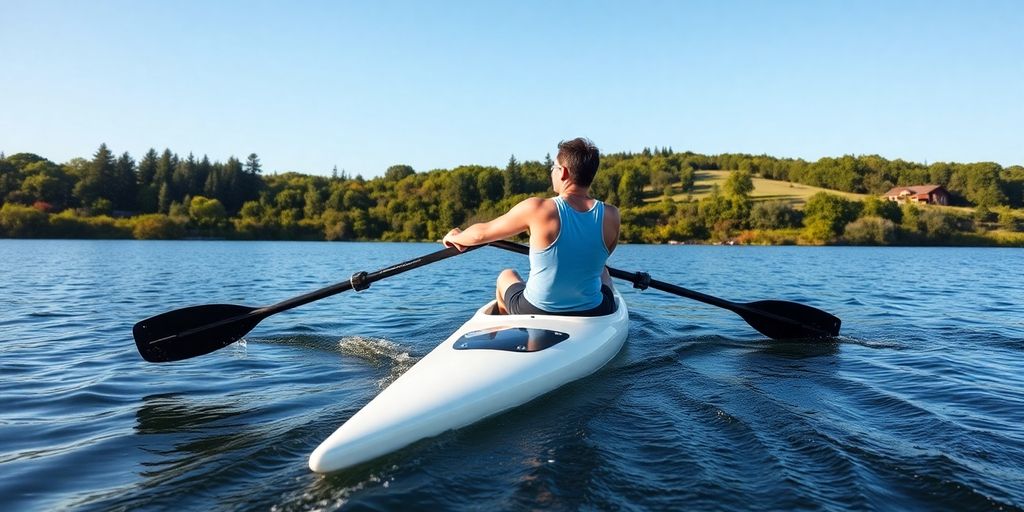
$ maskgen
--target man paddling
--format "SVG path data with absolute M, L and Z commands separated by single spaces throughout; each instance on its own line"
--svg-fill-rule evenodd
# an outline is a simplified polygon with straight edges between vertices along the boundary
M 551 181 L 556 198 L 527 198 L 501 216 L 488 222 L 474 224 L 465 230 L 454 228 L 443 238 L 443 245 L 464 251 L 468 247 L 503 239 L 528 231 L 530 236 L 530 274 L 526 283 L 514 269 L 503 269 L 497 280 L 496 295 L 500 314 L 549 314 L 591 316 L 610 314 L 615 307 L 610 276 L 605 268 L 606 261 L 616 246 L 620 228 L 620 215 L 617 208 L 591 197 L 588 191 L 598 169 L 600 160 L 598 148 L 588 139 L 577 138 L 559 143 L 557 157 L 551 169 Z

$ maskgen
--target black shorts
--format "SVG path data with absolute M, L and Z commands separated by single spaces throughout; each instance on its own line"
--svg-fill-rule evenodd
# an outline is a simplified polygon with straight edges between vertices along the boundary
M 558 315 L 565 316 L 603 316 L 613 313 L 616 309 L 613 291 L 606 285 L 601 285 L 601 292 L 603 296 L 602 302 L 596 307 L 588 310 L 569 312 L 548 312 L 530 303 L 524 296 L 526 283 L 521 281 L 509 286 L 506 290 L 504 300 L 510 314 Z

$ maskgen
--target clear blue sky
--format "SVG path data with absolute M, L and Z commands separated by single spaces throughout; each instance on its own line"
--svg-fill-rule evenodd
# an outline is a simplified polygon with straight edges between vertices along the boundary
M 34 152 L 59 162 L 78 156 L 89 157 L 101 142 L 139 158 L 150 147 L 209 156 L 216 160 L 258 152 L 266 170 L 328 174 L 333 166 L 370 177 L 399 162 L 423 171 L 465 164 L 504 165 L 512 153 L 520 159 L 542 159 L 562 139 L 588 135 L 604 152 L 637 151 L 649 145 L 704 153 L 741 152 L 810 159 L 847 154 L 874 154 L 917 161 L 994 161 L 1006 165 L 1024 163 L 1024 1 L 621 1 L 396 2 L 384 1 L 97 1 L 0 0 L 0 152 Z

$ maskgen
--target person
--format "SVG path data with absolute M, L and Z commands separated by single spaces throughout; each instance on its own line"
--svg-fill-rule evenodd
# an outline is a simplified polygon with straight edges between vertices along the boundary
M 558 143 L 558 153 L 551 169 L 551 183 L 556 196 L 552 198 L 528 198 L 515 205 L 506 213 L 488 222 L 474 224 L 463 230 L 455 227 L 443 237 L 442 244 L 463 251 L 469 247 L 507 238 L 528 230 L 530 239 L 530 273 L 526 281 L 513 269 L 504 269 L 498 277 L 495 291 L 500 314 L 554 314 L 576 316 L 598 316 L 614 312 L 613 284 L 605 266 L 607 259 L 616 247 L 620 229 L 620 215 L 617 208 L 590 196 L 590 187 L 599 167 L 600 157 L 598 147 L 584 137 Z

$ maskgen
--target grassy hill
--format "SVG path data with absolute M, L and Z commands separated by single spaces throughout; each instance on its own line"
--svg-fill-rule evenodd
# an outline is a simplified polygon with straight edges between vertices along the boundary
M 797 208 L 801 208 L 812 195 L 822 191 L 842 196 L 848 199 L 864 201 L 870 195 L 843 192 L 783 181 L 753 177 L 754 190 L 751 194 L 751 198 L 756 201 L 780 200 L 785 201 Z M 695 184 L 692 193 L 676 193 L 671 197 L 675 201 L 681 201 L 689 198 L 700 199 L 710 194 L 714 185 L 722 186 L 731 170 L 702 170 L 695 173 Z M 648 202 L 661 200 L 660 196 L 646 198 Z M 674 186 L 674 191 L 679 189 Z
M 852 200 L 863 201 L 873 195 L 850 193 L 784 181 L 753 177 L 754 189 L 750 197 L 755 201 L 783 200 L 797 209 L 802 209 L 810 197 L 819 192 L 826 192 Z M 722 186 L 732 170 L 701 170 L 695 172 L 695 182 L 693 192 L 683 193 L 677 183 L 672 186 L 674 192 L 672 201 L 698 200 L 709 195 L 714 185 Z M 975 211 L 974 207 L 929 205 L 920 204 L 920 208 L 931 208 L 963 216 L 972 215 Z M 654 202 L 662 200 L 662 196 L 649 186 L 645 188 L 646 196 L 644 202 Z M 1024 209 L 1011 210 L 1011 215 L 1024 224 Z

